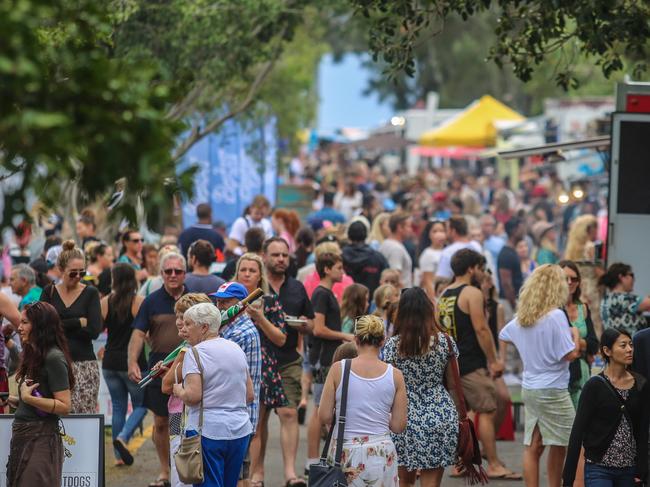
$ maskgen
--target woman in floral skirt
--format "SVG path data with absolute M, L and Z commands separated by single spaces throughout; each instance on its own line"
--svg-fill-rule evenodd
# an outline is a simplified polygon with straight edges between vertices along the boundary
M 384 351 L 385 361 L 400 369 L 404 375 L 408 399 L 408 422 L 406 430 L 401 434 L 393 435 L 398 455 L 400 487 L 414 486 L 416 481 L 416 471 L 420 470 L 420 485 L 428 487 L 440 485 L 445 467 L 454 465 L 457 459 L 458 413 L 452 398 L 443 385 L 450 359 L 458 354 L 455 342 L 451 351 L 443 333 L 439 331 L 435 321 L 434 307 L 425 292 L 420 288 L 410 288 L 403 292 L 400 299 L 395 326 L 395 335 L 387 341 Z

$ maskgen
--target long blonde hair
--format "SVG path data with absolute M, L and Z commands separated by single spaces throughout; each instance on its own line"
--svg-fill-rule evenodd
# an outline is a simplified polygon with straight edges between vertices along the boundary
M 259 283 L 257 287 L 261 288 L 265 294 L 269 294 L 269 288 L 266 270 L 264 263 L 261 257 L 254 253 L 249 252 L 242 255 L 237 262 L 235 274 L 233 280 L 237 280 L 241 262 L 245 260 L 249 261 L 253 261 L 257 263 L 259 268 L 260 274 L 260 279 Z
M 569 231 L 566 250 L 564 258 L 568 260 L 579 261 L 585 261 L 585 248 L 589 240 L 588 232 L 588 228 L 597 225 L 597 220 L 595 216 L 588 214 L 577 217 L 572 224 Z
M 546 264 L 537 267 L 524 283 L 520 291 L 517 312 L 517 320 L 522 327 L 527 327 L 532 326 L 541 318 L 552 310 L 562 308 L 566 303 L 568 299 L 568 285 L 563 271 L 560 266 L 553 264 Z
M 380 243 L 384 241 L 385 239 L 381 228 L 386 220 L 390 219 L 390 213 L 383 212 L 379 214 L 374 218 L 371 229 L 368 239 L 369 242 L 375 241 Z

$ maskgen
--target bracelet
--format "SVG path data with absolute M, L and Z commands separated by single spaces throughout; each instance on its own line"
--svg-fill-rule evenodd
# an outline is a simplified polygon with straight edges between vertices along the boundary
M 51 411 L 50 414 L 54 414 L 54 413 L 56 406 L 56 399 L 53 399 L 53 406 Z

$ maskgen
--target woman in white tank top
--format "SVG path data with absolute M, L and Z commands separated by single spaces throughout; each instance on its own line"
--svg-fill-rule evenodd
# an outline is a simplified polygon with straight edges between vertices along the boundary
M 376 316 L 366 315 L 357 320 L 355 326 L 355 340 L 359 356 L 352 360 L 347 399 L 347 408 L 342 459 L 342 465 L 350 487 L 373 485 L 380 487 L 399 487 L 397 454 L 389 432 L 400 433 L 406 428 L 407 414 L 407 400 L 404 379 L 400 370 L 379 360 L 379 353 L 385 339 L 383 321 Z M 324 424 L 331 424 L 334 413 L 339 411 L 342 392 L 342 361 L 332 365 L 325 383 L 319 410 L 320 421 Z M 328 462 L 334 457 L 335 435 L 331 443 Z

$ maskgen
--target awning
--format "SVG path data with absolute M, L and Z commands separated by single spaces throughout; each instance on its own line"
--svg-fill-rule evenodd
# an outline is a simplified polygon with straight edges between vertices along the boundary
M 506 159 L 520 158 L 555 153 L 559 151 L 566 151 L 586 149 L 604 150 L 608 150 L 610 143 L 610 136 L 601 136 L 575 141 L 553 143 L 540 146 L 516 149 L 510 149 L 498 152 L 499 157 Z
M 526 118 L 492 97 L 487 95 L 471 104 L 462 112 L 439 127 L 423 134 L 419 140 L 420 145 L 439 147 L 449 146 L 462 147 L 491 147 L 496 146 L 497 130 L 494 124 L 498 121 L 522 121 Z
M 460 159 L 464 160 L 481 158 L 487 152 L 485 148 L 465 147 L 440 147 L 416 146 L 411 149 L 411 152 L 418 155 L 426 157 L 438 157 L 450 159 Z

